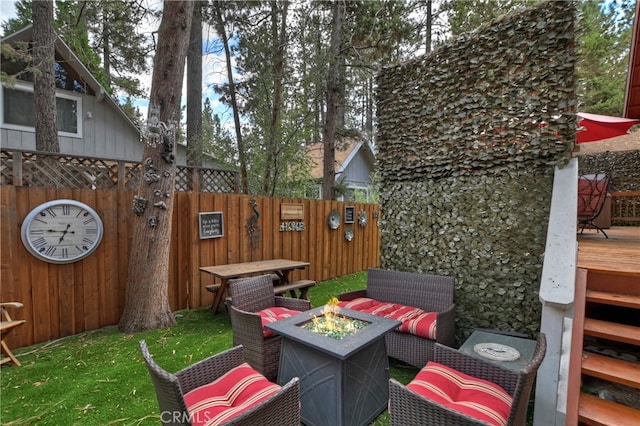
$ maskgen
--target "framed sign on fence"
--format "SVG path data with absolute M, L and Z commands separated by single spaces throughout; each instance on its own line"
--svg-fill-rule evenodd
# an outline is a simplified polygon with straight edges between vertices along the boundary
M 350 224 L 355 222 L 355 207 L 353 206 L 346 206 L 345 209 L 344 223 L 346 224 Z
M 199 233 L 200 239 L 205 239 L 222 237 L 224 234 L 224 229 L 223 212 L 200 212 L 198 217 L 199 225 Z

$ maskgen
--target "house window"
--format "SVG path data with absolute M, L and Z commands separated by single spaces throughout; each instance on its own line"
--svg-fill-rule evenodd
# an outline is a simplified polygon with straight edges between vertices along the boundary
M 19 130 L 34 131 L 35 126 L 33 87 L 29 86 L 16 85 L 12 88 L 2 87 L 3 93 L 2 111 L 3 127 Z M 57 123 L 59 134 L 62 136 L 81 137 L 82 132 L 80 119 L 82 108 L 82 97 L 56 92 L 57 114 Z

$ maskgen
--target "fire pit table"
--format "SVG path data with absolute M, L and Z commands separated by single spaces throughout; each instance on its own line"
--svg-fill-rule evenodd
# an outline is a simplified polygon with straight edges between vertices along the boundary
M 385 345 L 384 335 L 400 325 L 398 321 L 341 308 L 338 316 L 365 322 L 366 326 L 341 339 L 334 338 L 305 329 L 304 325 L 324 315 L 324 307 L 318 307 L 295 316 L 268 324 L 267 328 L 282 336 L 282 347 L 277 382 L 282 385 L 294 377 L 299 377 L 301 392 L 301 420 L 307 425 L 367 425 L 387 407 L 389 392 L 388 388 L 389 368 Z

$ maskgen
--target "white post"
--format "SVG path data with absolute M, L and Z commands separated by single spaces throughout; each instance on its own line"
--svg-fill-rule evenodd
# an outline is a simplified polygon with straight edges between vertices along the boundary
M 574 301 L 577 258 L 577 191 L 578 169 L 577 159 L 573 158 L 566 167 L 555 171 L 547 237 L 539 296 L 543 306 L 542 312 L 541 331 L 546 334 L 547 342 L 546 356 L 537 373 L 534 416 L 534 426 L 564 425 L 566 414 L 567 384 Z

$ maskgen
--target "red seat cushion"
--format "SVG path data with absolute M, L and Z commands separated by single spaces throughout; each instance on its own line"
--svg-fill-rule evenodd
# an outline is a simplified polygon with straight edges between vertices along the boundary
M 421 309 L 415 307 L 402 305 L 397 303 L 381 302 L 374 299 L 364 297 L 360 297 L 349 301 L 343 301 L 339 302 L 339 306 L 364 312 L 371 314 L 401 321 L 402 324 L 397 328 L 398 331 L 407 333 L 433 340 L 437 340 L 437 312 L 426 312 Z
M 511 396 L 501 387 L 491 382 L 462 373 L 444 365 L 429 360 L 426 365 L 406 387 L 437 403 L 485 422 L 491 425 L 502 426 L 506 425 L 513 400 Z
M 290 309 L 282 307 L 272 307 L 257 312 L 255 312 L 261 316 L 262 328 L 264 337 L 270 337 L 275 334 L 271 331 L 264 327 L 265 325 L 282 319 L 291 317 L 296 315 L 300 313 L 300 311 Z
M 282 387 L 271 382 L 247 364 L 243 363 L 229 371 L 212 383 L 197 388 L 184 395 L 184 399 L 192 425 L 216 425 L 226 422 L 251 408 L 278 391 Z

